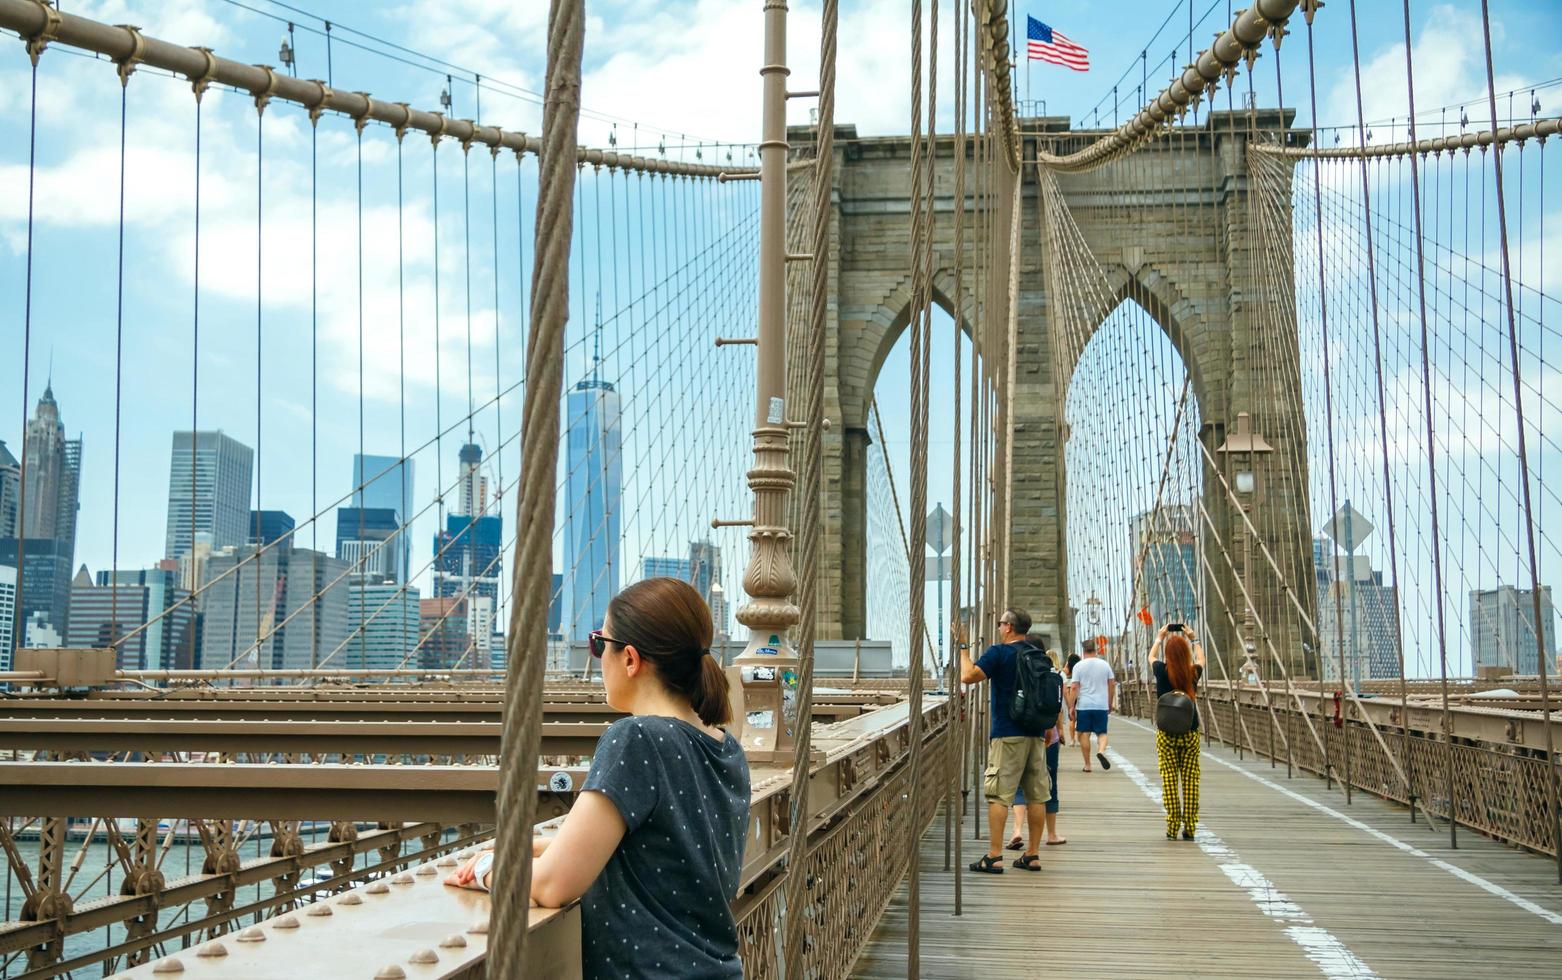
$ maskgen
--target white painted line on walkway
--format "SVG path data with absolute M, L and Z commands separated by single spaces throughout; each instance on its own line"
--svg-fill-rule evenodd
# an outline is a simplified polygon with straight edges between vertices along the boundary
M 1196 832 L 1195 842 L 1236 886 L 1244 890 L 1260 911 L 1281 924 L 1285 935 L 1298 945 L 1325 977 L 1374 980 L 1378 975 L 1334 936 L 1280 890 L 1258 870 L 1245 862 L 1215 834 L 1201 826 Z M 1161 789 L 1116 749 L 1109 749 L 1107 753 L 1114 765 L 1159 806 L 1162 801 Z
M 1211 760 L 1290 798 L 1342 822 L 1406 853 L 1425 860 L 1434 866 L 1493 895 L 1534 914 L 1553 925 L 1562 925 L 1562 915 L 1540 906 L 1481 876 L 1468 871 L 1322 803 L 1295 792 L 1284 786 L 1250 771 L 1207 750 L 1203 750 L 1203 755 Z M 1152 727 L 1131 719 L 1120 719 L 1153 734 Z

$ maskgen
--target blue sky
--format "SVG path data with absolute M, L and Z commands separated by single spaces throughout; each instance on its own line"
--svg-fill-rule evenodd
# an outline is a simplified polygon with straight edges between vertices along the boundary
M 300 75 L 434 109 L 448 84 L 456 116 L 477 116 L 510 129 L 537 130 L 545 2 L 438 3 L 277 2 L 66 0 L 63 9 L 181 43 L 208 45 L 234 60 L 274 64 L 290 18 Z M 355 138 L 347 120 L 326 118 L 319 130 L 320 252 L 318 406 L 311 411 L 306 341 L 309 316 L 309 125 L 300 110 L 278 105 L 265 114 L 263 361 L 261 502 L 302 516 L 346 492 L 358 410 Z M 50 369 L 68 429 L 86 440 L 79 560 L 100 569 L 110 557 L 119 85 L 110 65 L 55 50 L 46 54 L 39 72 L 38 166 L 28 413 Z M 119 562 L 132 567 L 161 557 L 170 431 L 189 425 L 193 141 L 194 106 L 187 83 L 143 70 L 129 86 Z M 761 3 L 702 0 L 684 3 L 591 3 L 587 36 L 582 143 L 634 145 L 688 159 L 757 138 Z M 244 96 L 213 91 L 203 106 L 201 423 L 253 444 L 255 432 L 255 113 Z M 501 241 L 497 255 L 486 244 L 491 194 L 487 157 L 472 157 L 472 347 L 467 348 L 460 153 L 448 143 L 441 151 L 439 414 L 446 420 L 465 414 L 467 350 L 478 394 L 513 384 L 522 331 L 513 228 L 530 222 L 530 204 L 513 198 L 513 166 L 498 167 Z M 1125 72 L 1133 79 L 1118 88 L 1126 106 L 1143 51 L 1152 89 L 1172 74 L 1163 59 L 1186 46 L 1187 4 L 1123 0 L 1107 22 L 1100 2 L 1018 6 L 1090 48 L 1094 70 L 1083 75 L 1040 64 L 1017 72 L 1018 94 L 1078 120 L 1096 107 Z M 396 319 L 395 143 L 376 126 L 364 136 L 367 452 L 396 452 L 400 441 Z M 15 448 L 22 422 L 22 320 L 29 67 L 19 42 L 0 44 L 0 297 L 0 436 Z M 909 119 L 906 2 L 871 1 L 844 6 L 837 118 L 866 134 L 904 132 Z M 409 139 L 405 148 L 408 443 L 432 435 L 435 398 L 433 180 L 428 142 Z M 1418 87 L 1424 108 L 1456 103 L 1480 95 L 1477 3 L 1415 4 Z M 1499 88 L 1562 77 L 1562 59 L 1534 40 L 1562 34 L 1562 10 L 1545 3 L 1494 2 Z M 1370 119 L 1404 113 L 1398 5 L 1362 3 L 1362 43 Z M 1341 0 L 1318 15 L 1318 97 L 1324 122 L 1350 122 L 1347 4 Z M 797 87 L 817 70 L 817 5 L 792 4 L 791 55 Z M 1287 100 L 1306 113 L 1305 35 L 1297 22 L 1281 57 Z M 592 306 L 578 289 L 572 373 L 584 371 L 584 336 Z M 1225 6 L 1194 2 L 1198 48 L 1226 17 Z M 952 127 L 952 63 L 946 54 L 939 67 L 941 128 Z M 312 416 L 321 419 L 318 487 L 311 493 L 307 440 Z M 948 473 L 948 424 L 934 413 L 934 472 Z M 905 418 L 904 384 L 880 384 L 887 419 Z M 1274 104 L 1273 56 L 1266 51 L 1256 82 L 1260 104 Z M 885 380 L 907 376 L 904 342 L 885 365 Z M 739 506 L 742 495 L 702 491 L 707 506 Z M 420 496 L 432 495 L 434 466 L 419 459 Z M 952 3 L 942 4 L 941 36 L 952 38 Z M 1540 92 L 1548 112 L 1562 104 L 1562 88 Z M 792 122 L 808 121 L 808 101 L 789 106 Z M 519 417 L 519 400 L 502 402 L 507 423 Z M 328 67 L 323 18 L 335 22 Z M 415 555 L 433 534 L 431 524 L 415 534 Z M 493 375 L 496 324 L 503 380 Z M 948 397 L 947 382 L 935 377 L 935 403 Z M 905 453 L 892 423 L 891 448 Z M 685 514 L 679 534 L 699 523 Z

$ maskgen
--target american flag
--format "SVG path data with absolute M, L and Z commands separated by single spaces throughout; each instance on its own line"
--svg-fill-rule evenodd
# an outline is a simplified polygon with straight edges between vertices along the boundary
M 1078 71 L 1089 71 L 1088 50 L 1073 42 L 1061 33 L 1032 17 L 1027 16 L 1028 55 L 1030 60 L 1041 60 Z

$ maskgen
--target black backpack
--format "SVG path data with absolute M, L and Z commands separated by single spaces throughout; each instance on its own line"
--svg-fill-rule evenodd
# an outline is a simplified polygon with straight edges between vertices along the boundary
M 1040 736 L 1056 725 L 1063 703 L 1061 674 L 1053 669 L 1050 660 L 1042 650 L 1030 644 L 1020 644 L 1015 646 L 1015 684 L 1009 708 L 1010 717 L 1015 726 L 1028 736 Z
M 1197 717 L 1197 710 L 1193 699 L 1181 691 L 1172 690 L 1158 698 L 1155 716 L 1156 727 L 1159 731 L 1175 735 L 1185 734 L 1193 730 Z

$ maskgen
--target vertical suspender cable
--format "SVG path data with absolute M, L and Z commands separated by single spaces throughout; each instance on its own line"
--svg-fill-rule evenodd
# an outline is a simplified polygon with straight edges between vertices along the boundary
M 1328 290 L 1324 256 L 1321 160 L 1314 160 L 1313 167 L 1314 226 L 1318 256 L 1319 303 L 1325 404 L 1327 461 L 1331 515 L 1339 513 L 1337 469 L 1334 441 L 1334 401 L 1329 352 Z M 1305 4 L 1310 99 L 1312 124 L 1317 125 L 1317 108 L 1313 19 L 1318 5 L 1310 2 Z M 1349 688 L 1350 682 L 1345 656 L 1344 619 L 1336 596 L 1332 605 L 1340 672 L 1339 682 L 1342 688 Z M 1347 804 L 1352 802 L 1351 740 L 1348 726 L 1340 730 L 1344 770 L 1341 782 Z M 1352 567 L 1348 572 L 1353 605 L 1357 591 Z M 1314 639 L 1321 647 L 1321 638 L 1315 628 Z M 1322 702 L 1324 691 L 1320 683 L 1319 696 Z M 1276 66 L 1279 71 L 1279 54 L 1276 50 Z M 1339 578 L 1336 562 L 1335 579 Z M 1320 682 L 1322 677 L 1320 649 Z
M 1374 367 L 1379 427 L 1383 437 L 1379 440 L 1389 548 L 1390 573 L 1396 589 L 1404 589 L 1399 570 L 1397 532 L 1394 516 L 1394 499 L 1388 451 L 1387 421 L 1375 249 L 1367 158 L 1363 155 L 1359 159 L 1363 199 L 1363 217 L 1374 350 Z M 1413 767 L 1409 754 L 1408 690 L 1405 675 L 1403 637 L 1396 632 L 1401 705 L 1401 767 L 1406 779 L 1407 802 L 1413 822 L 1416 803 Z M 1350 0 L 1352 48 L 1358 138 L 1364 142 L 1365 126 L 1361 82 L 1361 69 L 1355 0 Z
M 1425 246 L 1422 219 L 1419 160 L 1415 152 L 1408 154 L 1411 172 L 1421 348 L 1421 370 L 1423 385 L 1423 406 L 1425 414 L 1428 485 L 1427 498 L 1430 511 L 1432 538 L 1430 546 L 1434 578 L 1434 597 L 1441 678 L 1442 707 L 1450 844 L 1457 848 L 1457 803 L 1454 790 L 1454 749 L 1448 693 L 1447 635 L 1445 617 L 1444 588 L 1441 547 L 1442 537 L 1436 485 L 1436 443 L 1433 430 L 1431 372 L 1429 358 L 1429 333 L 1426 310 Z M 1410 8 L 1410 0 L 1403 0 L 1408 106 L 1408 142 L 1415 143 L 1415 101 Z
M 551 582 L 552 538 L 563 369 L 563 340 L 568 318 L 568 258 L 573 228 L 571 208 L 585 13 L 583 0 L 551 0 L 548 27 L 548 54 L 535 236 L 536 240 L 522 427 L 522 491 L 516 494 L 517 534 L 507 646 L 505 695 L 508 706 L 501 746 L 498 824 L 507 831 L 499 835 L 494 879 L 490 973 L 501 978 L 523 974 L 531 875 L 531 830 L 536 808 L 535 769 L 540 747 L 540 719 L 550 590 L 529 585 Z
M 808 825 L 814 659 L 814 643 L 817 631 L 822 435 L 824 411 L 825 342 L 831 281 L 830 245 L 833 181 L 834 100 L 838 15 L 838 0 L 822 0 L 816 155 L 813 178 L 812 282 L 804 368 L 805 425 L 800 489 L 801 503 L 799 558 L 798 722 L 795 727 L 785 906 L 784 969 L 788 979 L 805 977 L 803 940 L 806 923 L 817 918 L 803 914 L 808 881 Z
M 1552 844 L 1557 864 L 1558 881 L 1562 884 L 1562 812 L 1559 808 L 1558 772 L 1552 721 L 1545 635 L 1547 623 L 1543 616 L 1535 538 L 1535 530 L 1516 322 L 1502 165 L 1503 148 L 1499 145 L 1492 148 L 1500 244 L 1501 268 L 1517 431 L 1517 448 L 1525 523 L 1525 537 L 1532 592 L 1534 635 L 1546 741 L 1548 807 L 1552 820 Z M 1482 0 L 1483 33 L 1488 101 L 1493 134 L 1498 130 L 1494 87 L 1489 8 L 1489 0 Z
M 111 645 L 119 648 L 115 657 L 121 667 L 126 666 L 124 659 L 125 651 L 118 635 L 118 559 L 120 504 L 122 373 L 123 361 L 124 267 L 127 111 L 128 78 L 134 63 L 127 61 L 121 64 L 121 125 L 119 153 L 119 191 L 117 237 L 114 412 L 113 491 L 111 546 L 111 574 L 109 583 L 111 600 L 111 622 L 115 624 L 110 636 Z M 146 639 L 141 640 L 143 654 L 139 667 L 146 670 Z M 167 668 L 175 665 L 161 663 L 157 666 Z M 0 650 L 0 654 L 9 654 L 9 650 Z M 18 528 L 19 542 L 23 532 Z
M 37 98 L 38 58 L 46 41 L 40 38 L 28 43 L 28 50 L 32 63 L 29 120 L 29 144 L 26 247 L 22 358 L 21 414 L 22 448 L 19 461 L 19 491 L 17 521 L 16 589 L 14 595 L 12 646 L 18 648 L 24 645 L 25 559 L 28 454 L 26 432 L 29 388 L 34 242 L 34 214 L 36 175 Z M 4 654 L 9 658 L 11 650 L 3 650 Z
M 925 158 L 919 161 L 916 148 L 921 138 L 914 121 L 912 133 L 913 149 L 912 167 L 925 166 L 925 174 L 913 174 L 911 206 L 913 213 L 911 258 L 914 308 L 910 319 L 912 372 L 911 504 L 910 581 L 910 652 L 908 685 L 910 754 L 909 769 L 910 793 L 907 886 L 908 899 L 907 976 L 913 980 L 920 976 L 920 849 L 922 830 L 923 711 L 925 612 L 925 585 L 927 449 L 929 349 L 931 338 L 931 272 L 934 133 L 934 113 L 936 109 L 937 27 L 938 0 L 932 0 L 929 36 L 927 103 L 928 141 Z M 913 44 L 912 77 L 913 118 L 921 114 L 922 78 L 921 0 L 913 0 L 912 36 Z
M 947 689 L 952 702 L 951 724 L 955 727 L 955 744 L 945 806 L 946 812 L 954 810 L 953 855 L 946 846 L 946 871 L 954 870 L 954 916 L 963 913 L 962 841 L 964 806 L 961 790 L 967 746 L 964 689 L 959 677 L 960 651 L 964 638 L 959 627 L 961 602 L 961 518 L 962 494 L 961 467 L 962 360 L 963 326 L 966 321 L 963 274 L 965 262 L 964 250 L 966 117 L 966 70 L 965 47 L 967 4 L 955 0 L 953 44 L 956 60 L 954 83 L 955 116 L 953 245 L 954 251 L 952 414 L 953 422 L 951 516 L 950 621 L 939 626 L 947 631 L 949 650 Z

